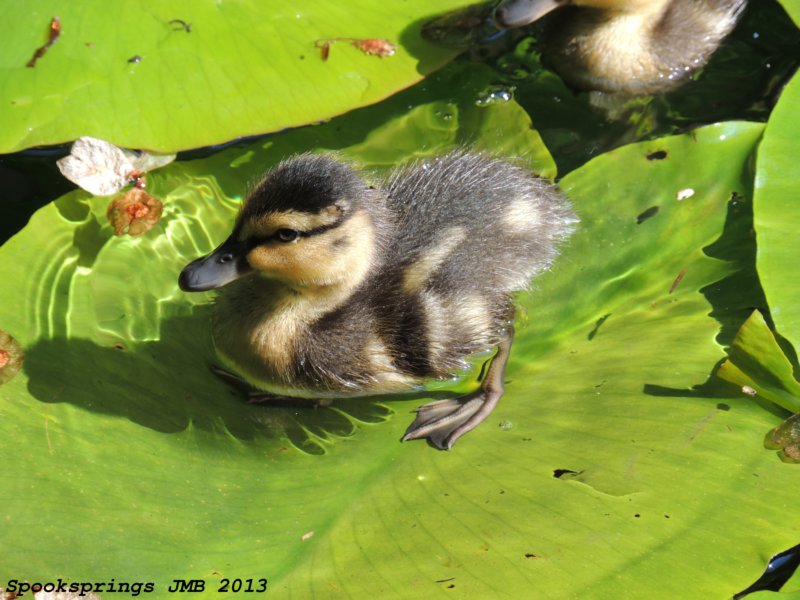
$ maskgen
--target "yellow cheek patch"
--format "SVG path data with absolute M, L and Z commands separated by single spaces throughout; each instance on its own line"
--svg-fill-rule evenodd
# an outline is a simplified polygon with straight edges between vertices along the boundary
M 316 213 L 311 213 L 291 210 L 270 213 L 253 219 L 249 219 L 242 224 L 240 235 L 240 239 L 267 238 L 271 236 L 279 229 L 289 229 L 301 232 L 307 232 L 333 225 L 343 217 L 343 210 L 337 206 L 329 206 Z
M 326 264 L 328 257 L 318 239 L 310 238 L 301 238 L 296 242 L 283 244 L 277 243 L 258 246 L 247 255 L 247 261 L 253 268 L 275 278 L 290 281 L 302 281 L 319 272 L 324 271 L 330 266 Z
M 293 242 L 285 243 L 269 241 L 253 248 L 247 255 L 249 265 L 266 276 L 288 283 L 297 291 L 302 287 L 327 286 L 336 285 L 340 289 L 353 289 L 361 283 L 368 273 L 375 253 L 374 231 L 369 215 L 363 211 L 357 211 L 339 226 L 300 238 Z

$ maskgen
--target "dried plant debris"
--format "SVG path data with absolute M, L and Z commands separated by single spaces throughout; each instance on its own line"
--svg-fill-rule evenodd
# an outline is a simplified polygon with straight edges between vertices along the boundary
M 116 235 L 140 236 L 151 230 L 161 218 L 163 209 L 163 203 L 140 188 L 134 188 L 112 201 L 109 205 L 107 213 L 108 220 L 114 229 Z
M 122 149 L 106 141 L 95 138 L 84 136 L 74 142 L 70 155 L 57 161 L 57 165 L 64 176 L 85 190 L 97 196 L 108 196 L 116 193 L 132 182 L 138 187 L 144 187 L 144 174 L 172 162 L 175 158 L 174 154 L 159 155 Z
M 785 421 L 777 427 L 771 431 L 767 438 L 766 445 L 771 448 L 780 450 L 781 458 L 787 462 L 796 463 L 800 463 L 800 413 L 791 416 Z
M 58 39 L 61 32 L 61 25 L 59 17 L 54 16 L 51 21 L 48 34 L 48 40 L 45 44 L 38 48 L 37 48 L 32 57 L 26 64 L 27 67 L 34 68 L 37 62 Z
M 173 19 L 169 21 L 168 20 L 168 24 L 172 25 L 172 31 L 184 31 L 187 33 L 191 33 L 192 29 L 192 24 L 180 19 Z
M 19 342 L 6 332 L 0 329 L 0 384 L 8 383 L 20 370 L 24 361 L 24 351 Z
M 370 55 L 385 57 L 394 55 L 396 51 L 396 46 L 385 39 L 373 38 L 362 39 L 345 37 L 336 37 L 323 39 L 315 41 L 315 47 L 321 50 L 322 61 L 327 60 L 330 52 L 330 47 L 333 43 L 341 41 L 349 42 L 364 53 Z

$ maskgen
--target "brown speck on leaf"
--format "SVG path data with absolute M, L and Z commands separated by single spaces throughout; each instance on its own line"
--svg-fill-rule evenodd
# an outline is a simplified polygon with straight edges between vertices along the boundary
M 376 38 L 367 38 L 363 39 L 344 37 L 336 37 L 315 40 L 315 47 L 321 50 L 321 57 L 323 61 L 328 59 L 330 52 L 330 47 L 333 43 L 341 41 L 349 42 L 364 53 L 370 55 L 385 57 L 394 55 L 396 51 L 396 46 L 387 40 Z
M 109 205 L 107 215 L 110 223 L 114 229 L 116 235 L 129 235 L 134 237 L 142 235 L 154 227 L 157 222 L 161 219 L 163 208 L 161 201 L 139 188 L 133 188 L 128 192 L 112 201 Z
M 184 31 L 187 33 L 191 33 L 191 24 L 181 19 L 173 19 L 168 22 L 168 24 L 173 25 L 172 31 Z
M 636 219 L 637 224 L 641 224 L 654 216 L 658 213 L 660 209 L 659 206 L 652 206 L 638 215 Z
M 59 38 L 61 31 L 61 25 L 59 17 L 53 16 L 49 29 L 48 40 L 44 45 L 36 49 L 33 56 L 26 64 L 27 67 L 31 68 L 35 67 L 37 62 L 57 40 Z
M 330 42 L 325 42 L 321 45 L 319 45 L 319 41 L 315 43 L 315 47 L 319 48 L 321 52 L 321 57 L 323 61 L 327 61 L 330 51 Z
M 670 288 L 668 294 L 672 294 L 684 277 L 687 271 L 686 269 L 683 269 L 677 276 L 673 282 Z
M 353 40 L 352 44 L 366 54 L 370 55 L 374 55 L 382 57 L 391 56 L 395 54 L 396 50 L 396 46 L 385 39 L 364 39 L 360 40 Z
M 282 446 L 277 449 L 268 456 L 272 458 L 283 452 L 288 451 L 288 447 Z
M 24 351 L 21 345 L 9 334 L 3 330 L 0 330 L 0 384 L 8 383 L 20 370 L 24 361 Z

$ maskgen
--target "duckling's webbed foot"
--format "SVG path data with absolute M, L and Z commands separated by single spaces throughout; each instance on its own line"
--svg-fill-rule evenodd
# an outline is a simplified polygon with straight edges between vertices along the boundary
M 426 438 L 439 449 L 449 450 L 459 438 L 483 422 L 494 409 L 504 391 L 504 377 L 514 333 L 513 327 L 509 326 L 505 331 L 496 355 L 492 359 L 479 389 L 465 396 L 433 402 L 425 405 L 416 410 L 417 416 L 402 438 L 403 441 Z

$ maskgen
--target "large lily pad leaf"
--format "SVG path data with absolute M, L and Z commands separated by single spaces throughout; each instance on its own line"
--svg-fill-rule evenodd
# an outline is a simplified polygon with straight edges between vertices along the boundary
M 379 100 L 414 83 L 452 58 L 455 53 L 423 42 L 419 32 L 423 21 L 434 14 L 464 4 L 463 0 L 445 0 L 434 7 L 423 1 L 322 3 L 310 1 L 264 3 L 251 0 L 227 3 L 204 0 L 183 4 L 136 1 L 110 12 L 103 2 L 74 4 L 48 0 L 31 5 L 6 3 L 0 33 L 4 46 L 0 74 L 0 154 L 33 146 L 66 142 L 87 134 L 119 145 L 167 152 L 224 142 L 239 137 L 315 122 Z M 396 54 L 384 58 L 366 54 L 346 41 L 335 42 L 325 62 L 314 42 L 335 37 L 388 40 L 397 46 Z M 59 17 L 61 34 L 31 69 L 25 65 L 46 41 L 53 17 Z
M 182 295 L 174 282 L 181 265 L 223 239 L 249 177 L 290 152 L 333 148 L 376 168 L 469 142 L 529 157 L 529 162 L 553 166 L 516 103 L 479 107 L 438 90 L 417 108 L 405 109 L 402 98 L 319 127 L 295 131 L 189 163 L 174 164 L 150 176 L 149 190 L 165 201 L 164 218 L 147 236 L 135 240 L 112 237 L 103 201 L 75 191 L 37 213 L 27 228 L 0 249 L 0 326 L 15 335 L 28 350 L 24 372 L 0 388 L 0 417 L 6 425 L 0 447 L 5 473 L 0 499 L 6 526 L 0 530 L 5 572 L 30 581 L 62 576 L 77 580 L 155 581 L 160 592 L 176 577 L 205 579 L 212 598 L 221 578 L 268 578 L 277 597 L 395 596 L 427 597 L 454 591 L 464 597 L 728 597 L 757 578 L 770 555 L 795 544 L 797 532 L 783 525 L 800 474 L 761 448 L 761 439 L 777 419 L 745 398 L 708 397 L 692 387 L 704 383 L 723 352 L 715 340 L 721 326 L 710 314 L 736 294 L 717 282 L 736 276 L 730 263 L 711 258 L 703 251 L 723 233 L 731 198 L 750 199 L 749 158 L 763 130 L 758 124 L 730 123 L 618 150 L 590 162 L 562 182 L 583 222 L 555 269 L 541 279 L 525 307 L 509 373 L 508 393 L 494 416 L 447 454 L 420 443 L 398 443 L 417 403 L 392 399 L 341 403 L 336 409 L 308 412 L 247 406 L 209 374 L 209 298 Z M 440 87 L 454 89 L 444 75 Z
M 800 151 L 800 77 L 795 76 L 784 91 L 770 118 L 758 155 L 754 208 L 754 222 L 758 239 L 758 271 L 769 303 L 771 316 L 779 333 L 794 344 L 795 348 L 800 347 L 800 306 L 797 300 L 800 295 L 800 280 L 793 274 L 800 251 L 800 240 L 797 234 L 797 224 L 800 220 L 800 182 L 795 158 Z

